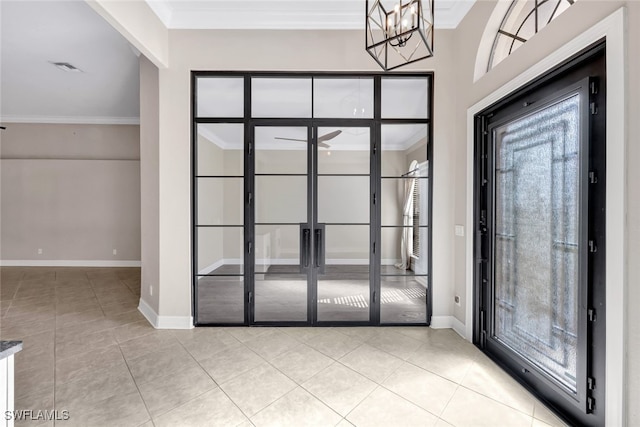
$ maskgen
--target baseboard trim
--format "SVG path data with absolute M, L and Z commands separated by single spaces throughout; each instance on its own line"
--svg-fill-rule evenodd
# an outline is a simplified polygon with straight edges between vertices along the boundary
M 430 327 L 434 329 L 453 329 L 457 333 L 464 339 L 466 339 L 465 328 L 465 324 L 460 321 L 454 316 L 431 316 L 431 322 Z
M 0 266 L 37 267 L 141 267 L 141 261 L 111 260 L 0 260 Z
M 143 299 L 140 299 L 138 309 L 154 328 L 159 329 L 193 329 L 193 317 L 189 316 L 159 316 L 152 307 L 147 304 Z

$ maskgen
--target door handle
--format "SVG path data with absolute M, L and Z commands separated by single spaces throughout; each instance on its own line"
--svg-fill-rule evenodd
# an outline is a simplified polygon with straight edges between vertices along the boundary
M 320 274 L 324 274 L 325 270 L 325 245 L 324 238 L 325 224 L 317 224 L 314 232 L 315 234 L 315 248 L 314 252 L 315 256 L 315 260 L 314 264 Z
M 310 240 L 311 238 L 311 230 L 308 224 L 304 223 L 300 223 L 300 269 L 301 273 L 305 273 L 309 267 L 311 254 Z
M 322 236 L 322 232 L 319 228 L 315 230 L 315 267 L 320 267 L 321 265 L 321 252 L 322 242 L 321 243 Z

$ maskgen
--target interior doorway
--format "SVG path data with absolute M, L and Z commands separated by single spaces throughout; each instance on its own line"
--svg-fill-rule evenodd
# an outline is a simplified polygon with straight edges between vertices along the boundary
M 194 73 L 194 234 L 194 312 L 197 325 L 333 325 L 428 324 L 430 319 L 430 243 L 431 75 L 380 76 L 247 74 Z

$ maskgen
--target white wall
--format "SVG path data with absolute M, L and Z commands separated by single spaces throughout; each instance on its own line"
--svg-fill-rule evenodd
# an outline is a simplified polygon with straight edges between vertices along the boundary
M 2 245 L 0 257 L 4 265 L 135 265 L 140 259 L 140 195 L 138 126 L 116 125 L 67 125 L 6 123 L 7 129 L 3 132 L 1 170 Z
M 159 151 L 158 143 L 159 135 L 159 80 L 157 67 L 141 54 L 139 63 L 140 70 L 140 177 L 141 195 L 140 199 L 141 219 L 141 307 L 147 306 L 151 312 L 146 315 L 155 318 L 159 309 L 159 295 L 161 291 L 159 284 L 159 215 Z

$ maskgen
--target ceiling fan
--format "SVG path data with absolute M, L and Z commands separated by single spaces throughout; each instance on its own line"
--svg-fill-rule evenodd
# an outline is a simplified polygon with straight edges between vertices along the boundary
M 341 130 L 337 130 L 318 137 L 317 142 L 319 147 L 326 148 L 330 148 L 330 145 L 325 142 L 334 138 L 343 132 Z M 275 139 L 282 140 L 294 141 L 303 142 L 307 142 L 307 139 L 298 139 L 282 137 L 275 137 Z

